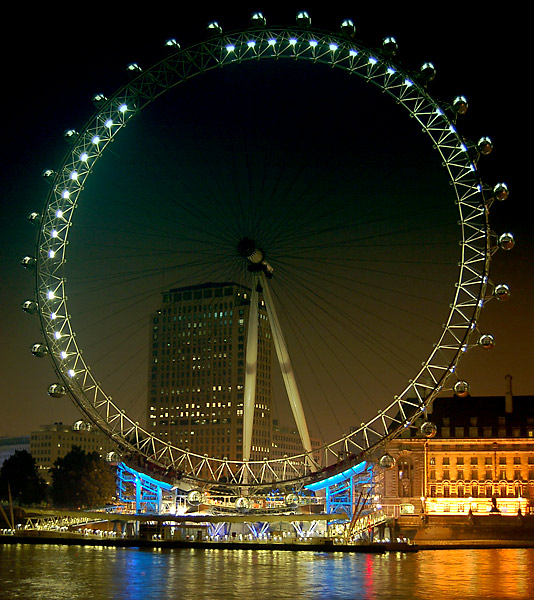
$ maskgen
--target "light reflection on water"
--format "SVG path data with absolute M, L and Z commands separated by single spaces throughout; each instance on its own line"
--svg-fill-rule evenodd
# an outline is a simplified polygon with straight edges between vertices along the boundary
M 106 599 L 155 600 L 176 598 L 260 600 L 267 599 L 281 600 L 298 598 L 315 599 L 390 599 L 401 600 L 445 597 L 449 600 L 476 598 L 505 600 L 534 598 L 534 549 L 456 550 L 422 551 L 412 554 L 389 553 L 384 555 L 269 551 L 219 550 L 161 550 L 43 545 L 0 545 L 0 598 L 12 600 L 49 598 L 56 600 L 102 600 Z

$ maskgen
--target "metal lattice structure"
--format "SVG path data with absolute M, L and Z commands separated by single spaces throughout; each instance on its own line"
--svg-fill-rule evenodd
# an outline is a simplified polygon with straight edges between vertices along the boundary
M 341 33 L 327 33 L 304 27 L 270 29 L 265 27 L 223 34 L 213 29 L 216 35 L 207 41 L 182 49 L 174 42 L 170 42 L 168 56 L 147 70 L 130 65 L 131 80 L 109 98 L 95 96 L 96 112 L 79 132 L 68 132 L 70 147 L 59 170 L 46 173 L 52 185 L 41 216 L 35 257 L 25 259 L 26 266 L 35 267 L 36 299 L 25 304 L 28 311 L 37 309 L 44 343 L 37 350 L 50 356 L 59 381 L 48 390 L 58 397 L 67 393 L 86 417 L 97 425 L 125 451 L 141 455 L 157 466 L 194 480 L 217 481 L 224 476 L 228 482 L 258 486 L 298 479 L 309 474 L 305 455 L 276 460 L 239 462 L 197 455 L 157 437 L 125 414 L 102 387 L 86 362 L 71 323 L 64 270 L 67 254 L 69 233 L 83 189 L 97 162 L 105 155 L 109 145 L 137 115 L 167 91 L 213 69 L 257 60 L 295 60 L 328 65 L 371 83 L 406 110 L 440 156 L 454 190 L 461 255 L 455 289 L 441 335 L 413 378 L 379 413 L 346 436 L 329 443 L 322 450 L 325 456 L 337 455 L 340 446 L 350 455 L 365 456 L 414 422 L 436 396 L 453 385 L 456 366 L 464 353 L 479 342 L 476 331 L 478 318 L 487 295 L 490 258 L 497 245 L 488 223 L 489 209 L 494 199 L 505 187 L 493 192 L 480 181 L 477 166 L 482 147 L 466 142 L 456 128 L 456 117 L 465 107 L 465 100 L 460 97 L 454 105 L 442 104 L 430 95 L 426 84 L 433 74 L 433 65 L 426 64 L 419 74 L 409 73 L 395 63 L 387 43 L 381 50 L 372 50 L 353 40 L 351 22 L 344 22 Z

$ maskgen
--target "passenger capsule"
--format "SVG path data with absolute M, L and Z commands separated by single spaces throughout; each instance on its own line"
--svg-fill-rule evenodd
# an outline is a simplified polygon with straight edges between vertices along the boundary
M 288 506 L 294 506 L 298 505 L 299 501 L 299 499 L 297 495 L 293 493 L 291 493 L 286 495 L 285 500 L 285 504 Z
M 296 16 L 296 22 L 298 26 L 307 28 L 311 26 L 311 19 L 307 11 L 299 11 Z
M 477 144 L 478 149 L 480 153 L 484 155 L 488 155 L 492 152 L 493 148 L 493 144 L 490 138 L 486 136 L 480 138 Z
M 453 388 L 454 392 L 458 397 L 463 398 L 467 397 L 468 396 L 470 392 L 470 388 L 469 383 L 463 380 L 458 380 L 455 384 Z
M 198 506 L 202 501 L 202 493 L 197 490 L 193 490 L 189 492 L 187 496 L 187 500 L 188 504 Z
M 506 284 L 500 283 L 502 284 L 497 284 L 494 289 L 494 295 L 497 299 L 501 301 L 505 301 L 509 299 L 511 294 L 510 287 Z
M 71 142 L 75 142 L 74 141 L 78 136 L 79 135 L 77 131 L 73 129 L 69 129 L 64 132 L 64 137 L 67 141 Z
M 497 200 L 502 201 L 507 199 L 509 195 L 509 191 L 507 185 L 504 183 L 499 183 L 494 186 L 493 191 L 494 196 Z
M 465 97 L 463 96 L 458 96 L 454 99 L 453 103 L 453 107 L 456 113 L 460 115 L 463 115 L 467 112 L 468 108 L 468 103 Z
M 41 219 L 41 215 L 40 214 L 36 212 L 33 212 L 28 215 L 28 220 L 33 224 L 39 224 Z
M 217 21 L 211 21 L 207 26 L 208 31 L 213 35 L 218 35 L 222 34 L 222 28 Z
M 62 384 L 58 383 L 52 383 L 48 388 L 48 393 L 51 397 L 58 398 L 64 397 L 66 393 L 66 389 Z
M 436 75 L 436 70 L 432 62 L 425 62 L 421 67 L 420 72 L 422 79 L 427 83 L 433 81 Z
M 353 38 L 356 32 L 356 28 L 352 20 L 350 19 L 344 19 L 341 24 L 340 27 L 341 31 L 344 36 L 349 38 Z
M 42 358 L 47 356 L 48 355 L 48 351 L 47 346 L 41 343 L 34 343 L 31 349 L 32 354 L 37 357 Z
M 171 50 L 179 50 L 181 46 L 180 45 L 178 41 L 173 38 L 171 39 L 166 40 L 164 45 L 166 49 Z
M 128 73 L 132 75 L 136 75 L 140 73 L 142 73 L 142 68 L 136 63 L 132 63 L 128 64 L 126 69 Z
M 249 498 L 245 497 L 239 497 L 236 501 L 235 505 L 238 510 L 248 510 L 250 507 L 250 502 Z
M 95 94 L 92 99 L 93 104 L 97 107 L 97 108 L 101 106 L 108 100 L 106 96 L 104 94 L 98 93 L 100 94 Z
M 251 16 L 251 21 L 252 25 L 261 27 L 265 27 L 266 25 L 266 20 L 262 12 L 254 12 Z
M 427 438 L 434 438 L 437 432 L 437 427 L 434 422 L 426 421 L 420 426 L 420 431 L 423 436 Z
M 495 341 L 493 335 L 489 334 L 482 334 L 479 339 L 478 343 L 482 348 L 487 349 L 493 349 L 495 345 Z
M 386 453 L 380 457 L 379 462 L 379 466 L 384 469 L 388 470 L 394 467 L 396 463 L 395 459 L 394 459 L 390 454 Z
M 509 233 L 504 233 L 499 236 L 498 243 L 499 247 L 504 250 L 508 251 L 514 248 L 515 244 L 515 240 L 513 234 Z
M 38 306 L 36 302 L 32 300 L 27 300 L 22 303 L 21 307 L 23 311 L 29 314 L 35 314 L 38 310 Z
M 55 171 L 51 169 L 45 169 L 42 173 L 43 178 L 49 183 L 52 183 L 56 175 Z
M 31 270 L 35 269 L 36 265 L 36 261 L 35 257 L 25 256 L 21 261 L 22 266 L 27 269 Z
M 116 463 L 120 461 L 120 458 L 117 452 L 113 451 L 111 451 L 106 454 L 105 459 L 108 462 L 112 463 Z
M 385 53 L 389 56 L 395 56 L 398 50 L 398 45 L 396 40 L 393 36 L 389 36 L 384 38 L 382 43 L 382 47 Z

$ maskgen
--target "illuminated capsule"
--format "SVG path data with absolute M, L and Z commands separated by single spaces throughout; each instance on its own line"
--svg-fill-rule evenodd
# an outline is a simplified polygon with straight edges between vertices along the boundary
M 285 498 L 285 504 L 288 506 L 293 506 L 298 504 L 298 497 L 296 494 L 290 493 Z
M 52 383 L 48 388 L 48 393 L 51 397 L 58 398 L 65 396 L 66 392 L 65 388 L 62 384 L 58 383 Z
M 136 75 L 142 72 L 142 68 L 136 63 L 131 63 L 126 67 L 127 72 L 131 75 Z
M 499 183 L 494 186 L 493 191 L 494 196 L 497 200 L 502 201 L 507 199 L 509 194 L 508 186 L 504 183 Z
M 55 177 L 56 173 L 54 170 L 50 169 L 45 169 L 42 173 L 43 178 L 49 183 L 52 183 Z
M 116 452 L 112 451 L 111 451 L 106 454 L 105 459 L 108 462 L 112 463 L 116 463 L 120 461 L 120 457 L 119 456 Z
M 166 49 L 171 50 L 177 50 L 181 47 L 179 43 L 176 39 L 172 38 L 167 40 L 166 41 L 164 45 Z
M 97 107 L 99 107 L 107 101 L 107 97 L 103 94 L 99 93 L 100 94 L 95 94 L 92 99 L 93 104 Z
M 33 355 L 37 357 L 42 358 L 48 355 L 48 351 L 47 346 L 41 343 L 36 343 L 32 345 L 31 351 Z
M 193 490 L 188 493 L 187 498 L 187 502 L 191 505 L 199 505 L 202 501 L 202 493 L 197 490 Z
M 497 299 L 501 301 L 505 301 L 509 299 L 511 294 L 509 286 L 506 284 L 497 284 L 494 289 L 494 295 Z
M 398 49 L 398 45 L 395 38 L 391 36 L 388 36 L 383 39 L 382 45 L 384 52 L 388 54 L 389 56 L 393 56 L 397 53 Z
M 260 26 L 265 27 L 266 25 L 266 20 L 262 12 L 254 12 L 251 16 L 251 23 L 256 26 Z
M 469 383 L 463 380 L 458 380 L 455 384 L 453 388 L 456 395 L 461 398 L 464 398 L 468 396 L 470 391 L 470 388 Z
M 73 425 L 73 430 L 78 431 L 90 431 L 91 429 L 91 424 L 87 422 L 80 419 L 76 421 Z
M 489 334 L 482 334 L 478 342 L 478 343 L 482 348 L 486 349 L 490 349 L 494 348 L 495 345 L 495 341 L 493 335 Z
M 40 214 L 36 212 L 33 212 L 28 215 L 28 220 L 33 224 L 39 224 L 41 218 Z
M 305 27 L 310 27 L 311 25 L 311 19 L 307 11 L 299 11 L 296 16 L 296 22 L 298 26 Z
M 32 300 L 27 300 L 22 303 L 21 307 L 23 311 L 29 314 L 34 314 L 38 311 L 38 306 L 36 302 Z
M 211 21 L 207 26 L 208 31 L 213 35 L 218 35 L 222 34 L 222 29 L 218 22 L 216 21 Z
M 509 233 L 504 233 L 499 236 L 498 243 L 500 248 L 506 251 L 513 249 L 515 245 L 515 240 L 513 234 Z
M 236 501 L 235 505 L 237 509 L 244 510 L 248 510 L 250 507 L 250 502 L 249 498 L 243 497 L 239 497 Z
M 492 152 L 493 148 L 493 144 L 490 138 L 486 136 L 481 138 L 480 138 L 477 144 L 478 149 L 481 154 L 486 155 L 490 154 Z
M 420 430 L 422 435 L 427 438 L 434 438 L 437 432 L 437 427 L 434 423 L 429 421 L 426 421 L 421 425 Z
M 73 129 L 69 129 L 64 132 L 64 137 L 67 141 L 71 142 L 75 142 L 74 141 L 78 136 L 79 135 L 77 131 Z
M 436 75 L 436 70 L 432 62 L 425 62 L 422 66 L 420 70 L 421 75 L 424 81 L 428 83 L 434 79 Z
M 356 31 L 356 27 L 351 19 L 347 19 L 343 20 L 340 26 L 341 31 L 343 35 L 350 38 L 354 37 Z
M 26 256 L 21 260 L 21 262 L 22 266 L 27 269 L 31 270 L 35 269 L 36 264 L 36 260 L 34 257 Z
M 463 96 L 458 96 L 454 99 L 453 103 L 453 107 L 456 113 L 460 115 L 462 115 L 466 113 L 468 109 L 468 103 L 465 97 Z
M 396 461 L 394 457 L 387 453 L 386 453 L 380 457 L 379 462 L 379 466 L 384 469 L 388 470 L 394 467 L 396 463 Z

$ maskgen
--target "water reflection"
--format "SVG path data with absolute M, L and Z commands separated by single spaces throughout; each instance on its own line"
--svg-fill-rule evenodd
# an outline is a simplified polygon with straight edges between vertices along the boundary
M 222 550 L 153 550 L 43 545 L 35 546 L 0 546 L 0 599 L 33 599 L 45 598 L 76 600 L 123 599 L 127 600 L 185 598 L 203 599 L 280 600 L 301 598 L 318 599 L 389 599 L 404 600 L 446 596 L 448 600 L 476 598 L 493 599 L 524 599 L 534 597 L 534 549 L 422 551 L 416 554 L 388 554 L 382 555 L 270 551 Z

